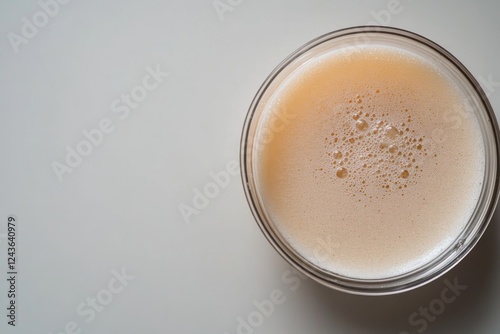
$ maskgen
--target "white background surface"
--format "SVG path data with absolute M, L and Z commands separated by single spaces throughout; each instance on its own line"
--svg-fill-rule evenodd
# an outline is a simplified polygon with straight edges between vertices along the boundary
M 360 297 L 329 290 L 310 280 L 299 280 L 270 246 L 251 217 L 238 174 L 186 224 L 178 208 L 181 203 L 191 206 L 195 190 L 211 182 L 210 173 L 224 170 L 229 162 L 239 160 L 239 137 L 249 103 L 269 72 L 287 55 L 311 39 L 328 32 L 350 26 L 376 23 L 377 12 L 381 23 L 414 31 L 442 45 L 463 62 L 481 82 L 500 82 L 499 3 L 495 1 L 401 1 L 398 14 L 381 15 L 391 1 L 254 1 L 220 0 L 232 8 L 219 16 L 211 0 L 197 1 L 74 1 L 60 6 L 57 13 L 16 51 L 8 37 L 9 32 L 22 36 L 23 16 L 30 20 L 41 8 L 37 0 L 0 2 L 0 154 L 0 306 L 0 333 L 127 333 L 289 333 L 419 333 L 459 333 L 492 334 L 500 332 L 499 214 L 495 216 L 486 234 L 471 254 L 453 271 L 429 285 L 411 292 L 387 297 Z M 19 225 L 17 327 L 7 326 L 6 241 L 6 221 L 9 214 L 16 214 Z M 74 148 L 85 138 L 81 131 L 97 128 L 102 119 L 110 119 L 114 128 L 60 183 L 52 167 L 54 161 L 65 163 L 66 145 Z M 113 102 L 142 83 L 148 68 L 169 73 L 127 117 L 110 109 Z M 468 287 L 436 317 L 428 320 L 418 313 L 430 305 L 438 306 L 447 279 Z M 270 315 L 259 316 L 254 302 L 269 299 L 272 292 L 284 294 Z M 110 283 L 120 286 L 114 279 L 113 270 L 135 277 L 115 294 L 108 293 Z M 500 84 L 483 84 L 495 110 L 500 111 Z M 91 318 L 87 303 L 94 298 L 106 302 Z M 239 317 L 248 321 L 249 315 L 259 326 L 238 330 Z M 408 320 L 417 311 L 418 326 Z

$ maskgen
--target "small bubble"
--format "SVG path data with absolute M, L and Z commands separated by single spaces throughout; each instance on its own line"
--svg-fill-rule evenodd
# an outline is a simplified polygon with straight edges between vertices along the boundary
M 381 148 L 379 149 L 383 149 L 382 150 L 387 148 L 388 146 L 388 144 L 386 143 L 381 143 L 379 147 Z
M 398 147 L 395 145 L 390 145 L 388 151 L 389 149 L 389 152 L 393 154 L 397 152 L 396 151 L 398 150 Z
M 333 157 L 336 159 L 338 159 L 342 158 L 343 154 L 342 156 L 342 152 L 337 150 L 338 151 L 334 151 L 333 153 Z
M 417 144 L 417 149 L 420 150 L 422 149 L 422 145 L 420 143 L 418 146 Z
M 407 179 L 409 176 L 409 172 L 407 170 L 403 170 L 401 173 L 401 177 L 405 179 Z
M 365 120 L 361 119 L 360 119 L 356 121 L 356 128 L 360 131 L 366 131 L 368 128 L 368 124 Z
M 345 168 L 342 167 L 337 169 L 336 174 L 338 178 L 344 178 L 346 177 L 348 173 L 346 168 Z

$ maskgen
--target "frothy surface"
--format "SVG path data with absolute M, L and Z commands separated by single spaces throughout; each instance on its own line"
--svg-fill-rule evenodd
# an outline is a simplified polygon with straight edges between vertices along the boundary
M 484 150 L 479 125 L 465 98 L 443 74 L 425 60 L 408 52 L 386 47 L 345 48 L 347 49 L 319 56 L 303 65 L 277 91 L 269 103 L 257 137 L 256 179 L 260 193 L 273 222 L 291 246 L 311 262 L 335 273 L 356 278 L 384 278 L 408 272 L 430 261 L 453 243 L 463 229 L 474 209 L 481 189 L 484 171 Z

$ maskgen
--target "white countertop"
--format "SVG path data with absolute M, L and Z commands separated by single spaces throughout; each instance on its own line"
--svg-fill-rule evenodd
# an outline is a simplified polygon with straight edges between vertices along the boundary
M 444 277 L 418 290 L 386 297 L 361 297 L 334 291 L 298 277 L 263 237 L 247 205 L 237 168 L 241 128 L 252 98 L 270 71 L 295 49 L 319 35 L 345 27 L 368 24 L 383 24 L 411 30 L 440 44 L 462 61 L 483 85 L 498 116 L 500 109 L 500 43 L 499 1 L 417 1 L 405 0 L 359 1 L 259 1 L 237 0 L 176 1 L 105 1 L 32 0 L 0 3 L 0 127 L 0 176 L 0 332 L 5 334 L 120 333 L 320 334 L 325 333 L 455 333 L 494 334 L 500 332 L 500 225 L 500 217 L 497 213 L 483 238 L 467 258 Z M 12 215 L 16 220 L 15 298 L 8 298 L 8 218 Z M 230 180 L 213 190 L 213 197 L 183 216 L 180 209 L 192 206 L 196 193 L 212 181 L 211 174 L 227 170 Z M 7 324 L 10 301 L 15 300 L 16 327 Z

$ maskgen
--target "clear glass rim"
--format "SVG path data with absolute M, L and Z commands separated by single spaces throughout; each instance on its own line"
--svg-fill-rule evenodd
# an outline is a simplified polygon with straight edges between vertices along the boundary
M 461 62 L 439 45 L 422 36 L 409 31 L 397 28 L 380 26 L 358 26 L 330 32 L 310 41 L 293 52 L 276 67 L 266 79 L 257 92 L 250 106 L 245 120 L 240 143 L 240 167 L 244 191 L 253 215 L 262 232 L 271 244 L 286 261 L 306 275 L 322 284 L 334 289 L 350 293 L 362 295 L 385 295 L 399 293 L 413 289 L 435 280 L 450 270 L 462 260 L 475 246 L 486 229 L 493 215 L 499 196 L 499 153 L 500 142 L 498 125 L 492 108 L 485 93 L 477 81 Z M 249 145 L 252 138 L 250 131 L 258 105 L 271 84 L 282 71 L 291 63 L 310 50 L 328 41 L 351 35 L 357 35 L 362 38 L 379 34 L 386 34 L 415 42 L 434 51 L 445 61 L 459 71 L 461 76 L 468 82 L 479 99 L 481 110 L 475 112 L 484 112 L 491 128 L 489 135 L 491 146 L 489 152 L 485 146 L 485 156 L 490 159 L 490 164 L 486 161 L 485 177 L 479 201 L 483 201 L 481 211 L 477 208 L 471 220 L 459 238 L 458 242 L 428 264 L 402 275 L 383 279 L 358 279 L 341 276 L 327 271 L 308 262 L 284 241 L 281 236 L 271 225 L 266 216 L 264 208 L 257 195 L 254 180 L 252 163 L 253 145 Z

